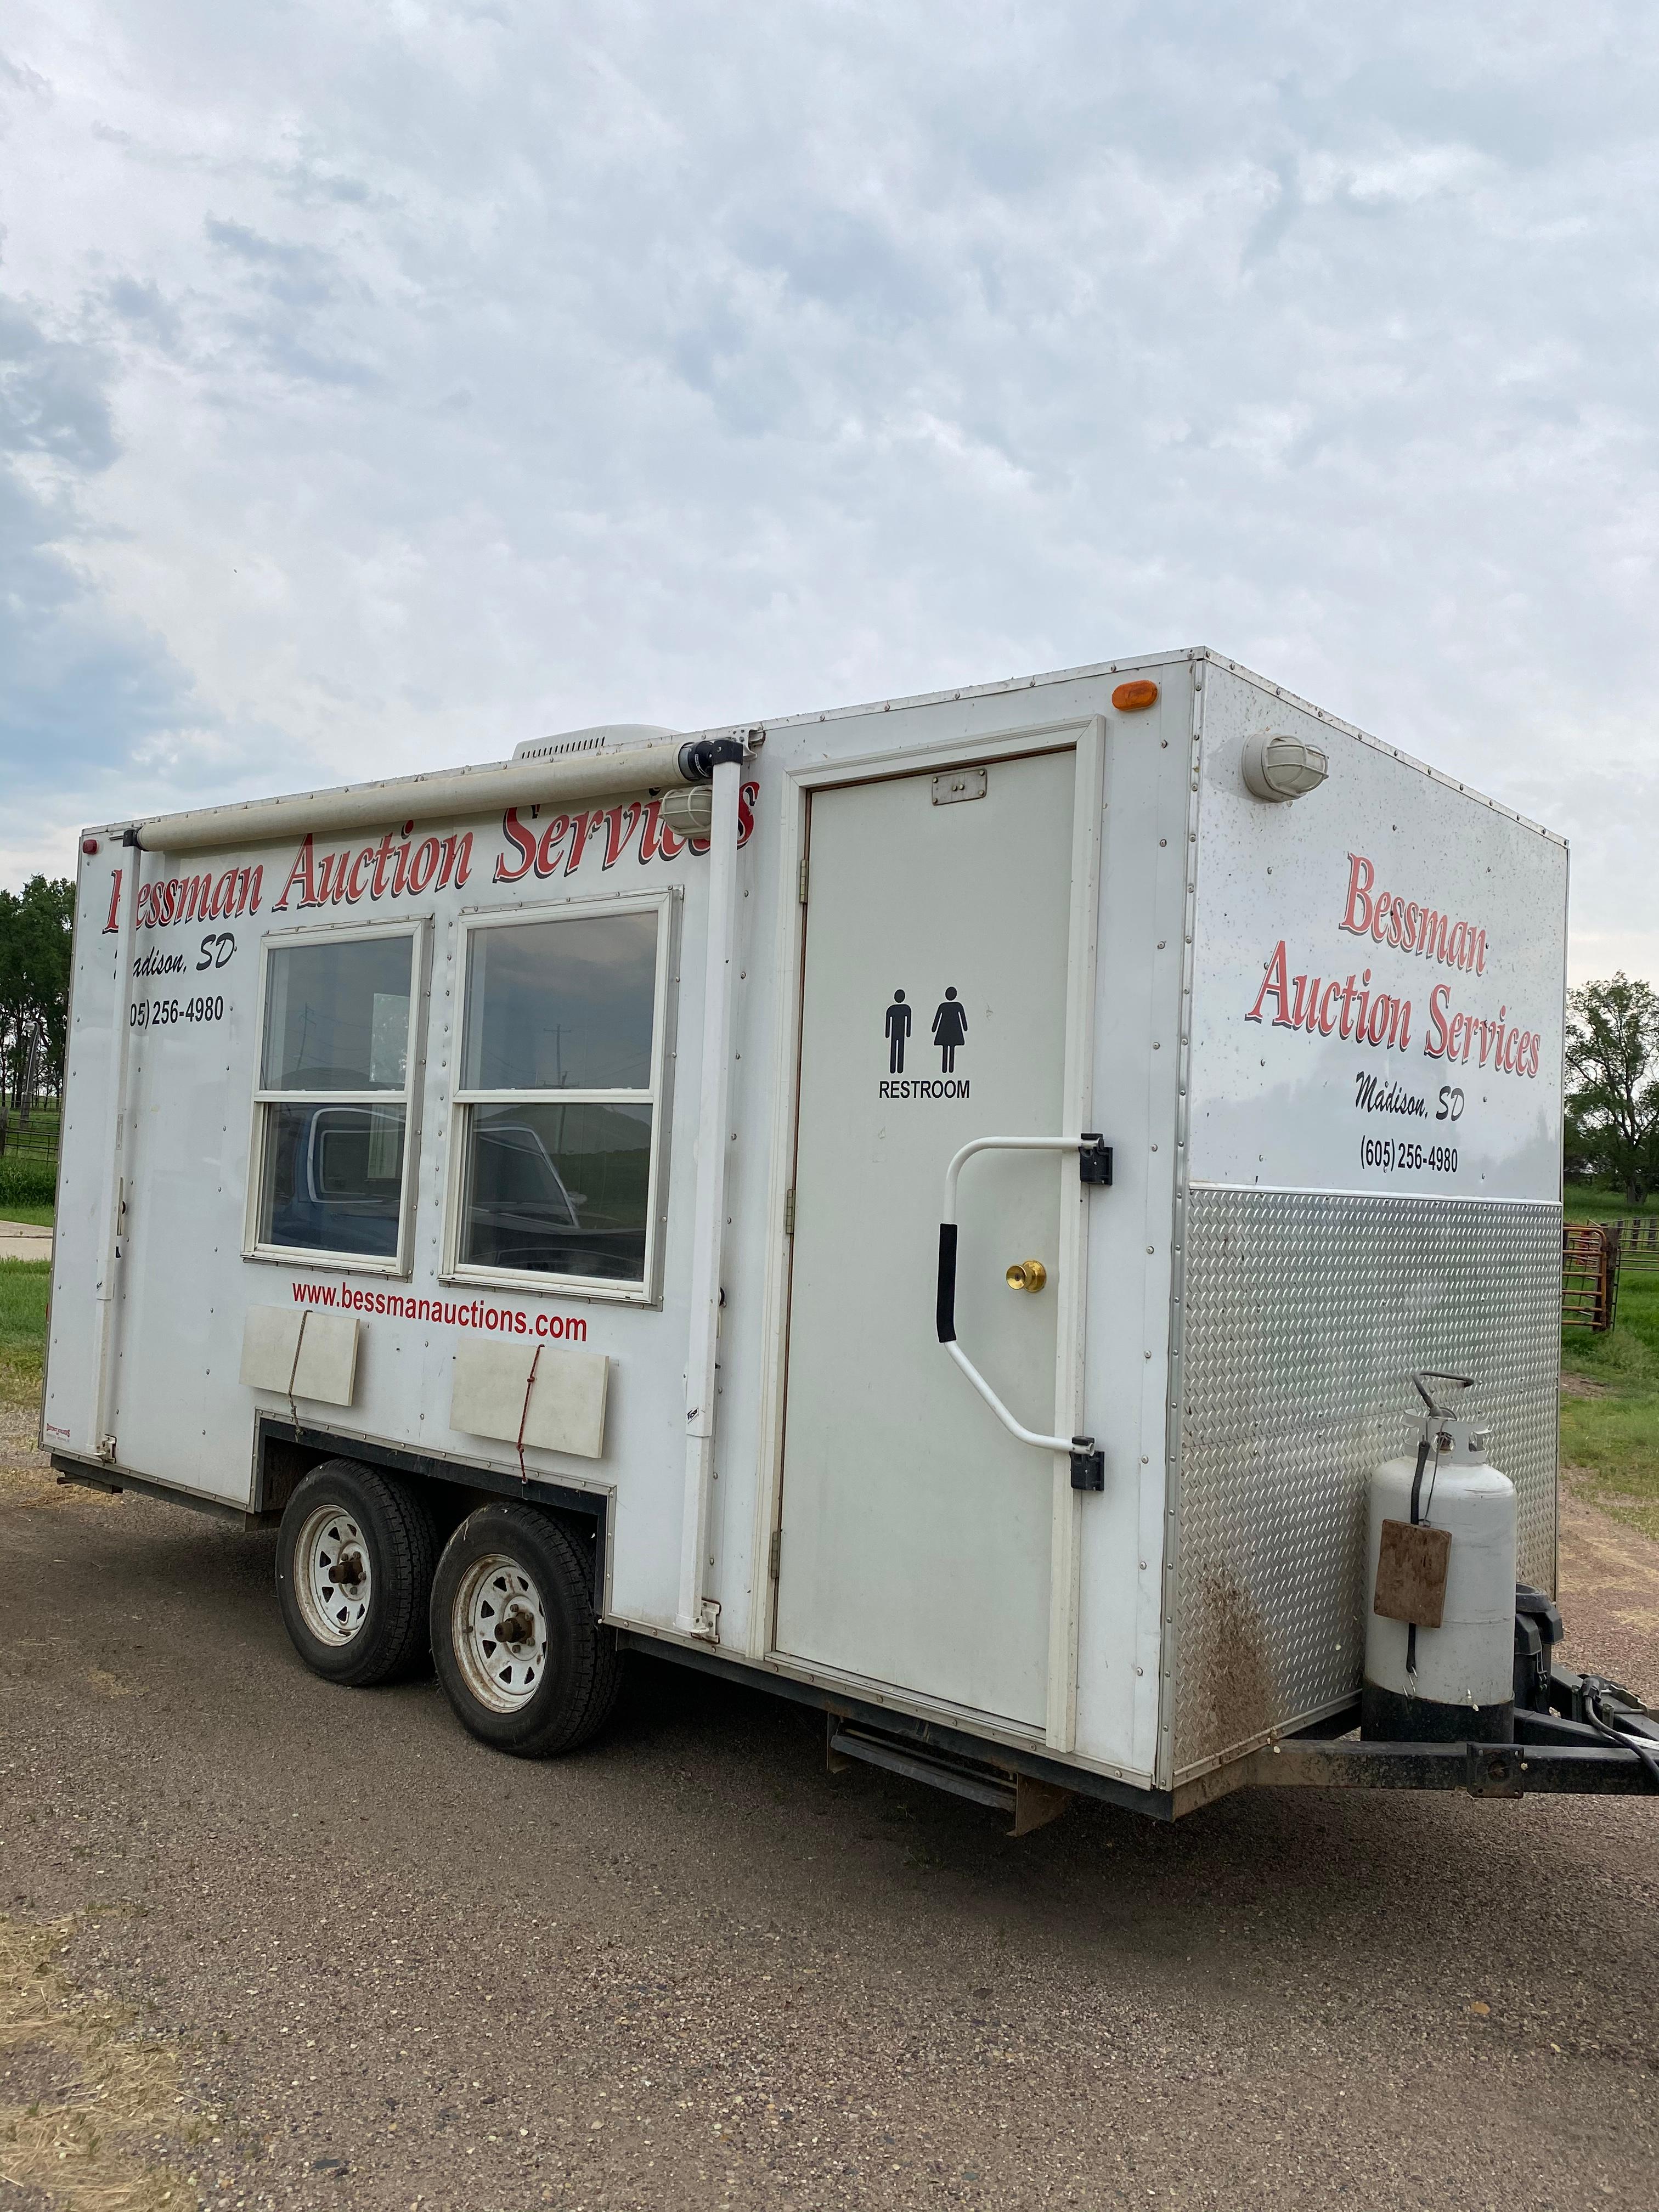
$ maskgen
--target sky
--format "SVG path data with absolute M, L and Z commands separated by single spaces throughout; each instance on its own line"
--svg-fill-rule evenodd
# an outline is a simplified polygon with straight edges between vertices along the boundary
M 0 882 L 69 871 L 84 822 L 507 755 L 521 738 L 610 720 L 697 728 L 1206 643 L 1499 798 L 1571 839 L 1573 979 L 1626 969 L 1659 980 L 1659 12 L 1644 4 L 1199 4 L 909 5 L 908 0 L 480 4 L 10 0 L 0 33 Z

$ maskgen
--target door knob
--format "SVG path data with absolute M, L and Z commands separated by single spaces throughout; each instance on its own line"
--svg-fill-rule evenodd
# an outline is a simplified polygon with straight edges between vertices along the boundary
M 1047 1271 L 1044 1263 L 1036 1258 L 1011 1263 L 1006 1272 L 1006 1281 L 1009 1289 L 1033 1293 L 1041 1291 L 1046 1285 Z

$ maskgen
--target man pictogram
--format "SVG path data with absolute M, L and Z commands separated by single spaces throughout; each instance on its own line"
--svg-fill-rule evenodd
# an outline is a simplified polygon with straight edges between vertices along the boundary
M 912 1027 L 912 1010 L 905 1001 L 905 992 L 896 988 L 891 1006 L 885 1013 L 885 1033 L 890 1043 L 890 1074 L 900 1074 L 903 1071 L 905 1043 Z
M 948 1075 L 953 1073 L 956 1050 L 965 1040 L 968 1026 L 966 1012 L 958 1001 L 956 988 L 952 987 L 946 989 L 945 999 L 937 1010 L 933 1023 L 933 1036 L 942 1053 L 942 1074 Z

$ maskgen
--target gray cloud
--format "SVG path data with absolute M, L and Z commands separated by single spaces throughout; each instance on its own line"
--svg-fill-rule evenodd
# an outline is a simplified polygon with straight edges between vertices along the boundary
M 0 761 L 9 800 L 37 806 L 151 736 L 178 724 L 188 708 L 189 684 L 159 639 L 98 591 L 76 562 L 74 549 L 85 531 L 76 492 L 115 462 L 118 447 L 105 386 L 108 368 L 92 348 L 50 336 L 15 305 L 0 299 Z
M 38 432 L 77 481 L 79 605 L 172 658 L 139 730 L 108 719 L 104 772 L 137 798 L 159 773 L 210 794 L 502 751 L 527 731 L 622 714 L 691 725 L 1206 640 L 1573 833 L 1580 942 L 1659 973 L 1659 896 L 1608 793 L 1654 791 L 1655 326 L 1650 240 L 1659 25 L 1612 0 L 1577 8 L 1169 4 L 958 11 L 901 4 L 508 6 L 398 17 L 309 7 L 234 18 L 193 0 L 103 12 L 105 76 L 39 11 L 0 89 L 12 159 L 74 181 L 19 210 L 7 242 L 14 289 L 57 353 Z M 88 771 L 59 765 L 65 820 Z

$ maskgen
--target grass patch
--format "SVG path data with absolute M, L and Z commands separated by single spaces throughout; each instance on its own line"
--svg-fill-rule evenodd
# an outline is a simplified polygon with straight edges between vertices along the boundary
M 56 1158 L 9 1153 L 0 1154 L 0 1204 L 50 1207 L 56 1202 L 58 1174 Z
M 1659 1215 L 1659 1194 L 1651 1194 L 1638 1206 L 1630 1206 L 1621 1189 L 1609 1187 L 1567 1184 L 1564 1191 L 1564 1215 L 1568 1221 L 1599 1221 L 1635 1217 Z
M 1563 1330 L 1563 1372 L 1598 1387 L 1595 1395 L 1565 1395 L 1562 1406 L 1562 1457 L 1565 1467 L 1577 1471 L 1580 1486 L 1601 1509 L 1659 1539 L 1659 1270 L 1631 1271 L 1620 1281 L 1616 1327 L 1605 1336 L 1580 1329 Z
M 71 1984 L 59 1964 L 78 1925 L 75 1919 L 32 1924 L 0 1914 L 0 2051 L 12 2053 L 27 2084 L 18 2102 L 0 2090 L 0 2186 L 9 2186 L 7 2202 L 49 2204 L 76 2212 L 178 2212 L 200 2200 L 195 2186 L 157 2164 L 147 2145 L 179 2125 L 179 2057 L 158 2038 L 142 2034 L 135 2010 Z
M 0 1201 L 0 1221 L 21 1223 L 37 1227 L 52 1227 L 55 1218 L 55 1208 L 50 1204 L 33 1205 Z
M 0 1401 L 33 1407 L 40 1400 L 44 1367 L 50 1270 L 46 1261 L 0 1261 Z

